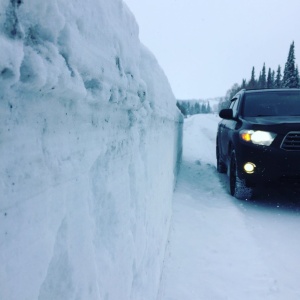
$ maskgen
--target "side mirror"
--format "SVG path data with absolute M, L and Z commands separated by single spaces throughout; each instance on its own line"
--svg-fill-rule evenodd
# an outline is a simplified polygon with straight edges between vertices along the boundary
M 233 113 L 232 109 L 222 109 L 219 113 L 220 118 L 225 119 L 231 120 L 235 119 L 233 117 Z

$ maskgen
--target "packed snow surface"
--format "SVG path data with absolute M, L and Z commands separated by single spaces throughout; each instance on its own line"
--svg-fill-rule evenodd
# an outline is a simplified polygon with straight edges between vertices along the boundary
M 185 120 L 183 146 L 183 160 L 174 197 L 174 209 L 170 237 L 163 274 L 159 300 L 226 300 L 260 300 L 264 299 L 277 300 L 300 300 L 300 287 L 299 283 L 300 273 L 300 191 L 284 187 L 276 189 L 262 189 L 258 191 L 252 201 L 243 201 L 237 200 L 229 195 L 226 175 L 218 174 L 216 170 L 215 147 L 216 134 L 219 117 L 212 115 L 196 115 Z
M 133 16 L 121 0 L 88 0 L 84 1 L 50 0 L 45 1 L 35 0 L 25 1 L 1 0 L 0 5 L 0 255 L 0 299 L 6 300 L 113 299 L 155 299 L 158 292 L 171 215 L 171 207 L 177 163 L 180 158 L 180 119 L 175 100 L 166 77 L 153 56 L 140 42 L 138 36 L 138 27 Z

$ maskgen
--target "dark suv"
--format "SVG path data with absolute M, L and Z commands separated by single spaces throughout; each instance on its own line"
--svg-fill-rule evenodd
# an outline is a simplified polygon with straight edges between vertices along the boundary
M 271 182 L 287 182 L 300 183 L 300 89 L 266 89 L 262 90 L 242 90 L 235 95 L 231 101 L 230 108 L 221 110 L 219 115 L 223 120 L 219 123 L 216 142 L 217 170 L 221 173 L 227 173 L 229 177 L 230 193 L 238 199 L 251 199 L 253 192 L 253 188 L 259 184 Z

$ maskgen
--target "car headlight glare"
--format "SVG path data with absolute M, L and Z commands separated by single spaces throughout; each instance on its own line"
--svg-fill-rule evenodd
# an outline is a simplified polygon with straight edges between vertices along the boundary
M 250 130 L 242 130 L 241 129 L 240 134 L 241 139 L 247 142 L 252 142 L 253 144 L 269 146 L 272 143 L 276 136 L 276 134 L 274 133 L 264 131 L 256 130 L 258 131 Z

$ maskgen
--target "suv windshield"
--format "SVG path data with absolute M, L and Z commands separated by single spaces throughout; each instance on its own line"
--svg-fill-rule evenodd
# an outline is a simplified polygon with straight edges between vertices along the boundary
M 246 117 L 272 116 L 300 116 L 300 91 L 273 91 L 271 92 L 261 92 L 247 93 L 244 95 L 243 116 Z

